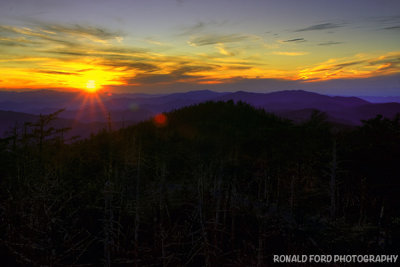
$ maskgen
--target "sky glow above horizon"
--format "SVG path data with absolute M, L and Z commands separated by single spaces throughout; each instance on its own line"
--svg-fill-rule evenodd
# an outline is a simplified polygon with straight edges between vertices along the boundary
M 62 90 L 85 89 L 90 80 L 100 89 L 115 92 L 159 92 L 163 93 L 196 89 L 211 89 L 223 91 L 229 88 L 253 91 L 306 88 L 327 88 L 328 93 L 359 94 L 372 80 L 376 81 L 368 94 L 400 94 L 400 1 L 378 0 L 327 1 L 323 0 L 296 1 L 292 0 L 249 1 L 241 0 L 198 1 L 192 0 L 158 0 L 138 1 L 118 0 L 112 1 L 100 0 L 62 1 L 40 0 L 0 0 L 0 88 L 7 90 L 51 88 Z M 351 84 L 357 81 L 357 86 L 338 89 L 347 80 Z

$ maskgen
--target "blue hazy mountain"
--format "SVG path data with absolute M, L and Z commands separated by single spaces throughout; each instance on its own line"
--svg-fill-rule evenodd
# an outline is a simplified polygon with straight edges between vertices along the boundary
M 23 92 L 0 92 L 0 129 L 1 133 L 17 124 L 27 121 L 34 121 L 39 114 L 49 114 L 62 108 L 66 109 L 58 116 L 65 121 L 59 125 L 72 125 L 76 128 L 80 128 L 85 136 L 92 129 L 97 130 L 104 126 L 109 117 L 117 128 L 142 121 L 148 119 L 161 112 L 166 112 L 207 101 L 242 101 L 257 107 L 295 121 L 302 121 L 307 119 L 314 110 L 325 112 L 329 121 L 351 125 L 359 125 L 361 120 L 368 119 L 379 114 L 391 118 L 400 112 L 400 103 L 372 103 L 364 99 L 356 97 L 330 96 L 300 90 L 282 91 L 267 93 L 255 93 L 242 91 L 221 93 L 207 90 L 167 94 L 143 94 L 139 93 L 131 94 L 100 94 L 95 98 L 84 101 L 84 95 L 78 92 L 63 92 L 45 90 Z

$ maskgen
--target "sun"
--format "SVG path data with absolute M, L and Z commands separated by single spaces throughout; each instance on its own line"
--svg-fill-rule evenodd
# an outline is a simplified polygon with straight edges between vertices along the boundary
M 94 80 L 88 80 L 86 84 L 86 91 L 92 93 L 96 92 L 98 89 L 96 85 L 96 81 Z

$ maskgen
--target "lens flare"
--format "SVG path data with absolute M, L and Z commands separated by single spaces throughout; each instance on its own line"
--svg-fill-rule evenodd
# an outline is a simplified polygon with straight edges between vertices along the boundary
M 155 116 L 153 120 L 155 125 L 159 127 L 162 127 L 166 125 L 167 123 L 167 118 L 165 114 L 160 113 Z

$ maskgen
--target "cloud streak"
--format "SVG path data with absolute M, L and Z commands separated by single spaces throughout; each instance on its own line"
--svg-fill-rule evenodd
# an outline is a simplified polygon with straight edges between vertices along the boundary
M 207 34 L 209 35 L 204 35 L 193 37 L 187 42 L 192 46 L 203 46 L 224 43 L 241 42 L 247 40 L 252 39 L 250 36 L 237 34 L 222 35 L 212 34 Z
M 212 21 L 214 20 L 210 21 L 204 22 L 206 21 L 200 21 L 192 25 L 183 27 L 181 30 L 180 36 L 189 36 L 193 35 L 198 34 L 205 31 L 207 29 L 214 29 L 223 25 L 226 24 L 226 21 Z
M 396 25 L 394 26 L 390 26 L 383 28 L 386 30 L 400 30 L 400 25 Z
M 160 74 L 156 73 L 152 74 L 147 73 L 143 74 L 139 74 L 134 77 L 130 78 L 128 82 L 133 84 L 137 83 L 150 84 L 160 84 L 174 82 L 199 82 L 207 78 L 207 76 L 196 73 L 207 71 L 211 71 L 216 68 L 212 66 L 199 66 L 187 65 L 179 67 L 165 74 Z
M 318 46 L 329 46 L 343 44 L 343 42 L 331 41 L 327 41 L 329 42 L 323 42 L 318 44 Z
M 299 32 L 312 31 L 316 31 L 327 30 L 334 29 L 338 28 L 343 27 L 343 24 L 329 23 L 321 23 L 323 24 L 318 24 L 312 25 L 308 27 L 303 28 L 295 30 L 294 32 Z
M 339 59 L 331 59 L 314 67 L 304 69 L 300 71 L 299 76 L 301 79 L 308 80 L 317 80 L 315 81 L 342 78 L 365 78 L 375 76 L 395 74 L 400 72 L 400 52 L 392 53 L 382 56 L 376 57 L 365 55 L 357 55 L 351 58 Z
M 59 71 L 47 70 L 32 70 L 35 72 L 47 74 L 51 74 L 54 75 L 52 74 L 61 75 L 79 75 L 78 73 L 70 72 Z
M 387 30 L 391 31 L 392 30 L 397 31 L 395 30 L 400 30 L 400 15 L 396 16 L 381 16 L 369 18 L 368 22 L 372 22 L 371 21 L 375 24 L 373 25 L 379 25 L 380 28 L 378 29 L 383 30 Z
M 65 25 L 52 23 L 48 23 L 37 21 L 31 21 L 33 28 L 36 32 L 43 33 L 47 34 L 47 36 L 60 36 L 65 35 L 72 36 L 76 38 L 83 38 L 88 39 L 94 42 L 105 42 L 113 39 L 116 40 L 124 35 L 121 32 L 113 31 L 100 27 L 91 26 L 87 25 L 75 24 L 67 24 Z
M 76 46 L 85 41 L 86 46 L 88 40 L 95 43 L 106 43 L 112 40 L 117 40 L 117 38 L 121 37 L 121 34 L 116 32 L 112 32 L 99 27 L 83 26 L 78 24 L 72 25 L 67 25 L 49 24 L 38 22 L 30 27 L 19 27 L 4 25 L 0 25 L 0 34 L 6 38 L 11 38 L 18 36 L 25 40 L 25 43 L 36 44 L 43 44 L 43 42 L 51 42 L 55 44 L 59 44 L 70 47 Z
M 305 42 L 307 41 L 303 38 L 297 38 L 293 39 L 285 40 L 282 42 L 286 43 L 290 43 L 294 42 L 295 43 Z

